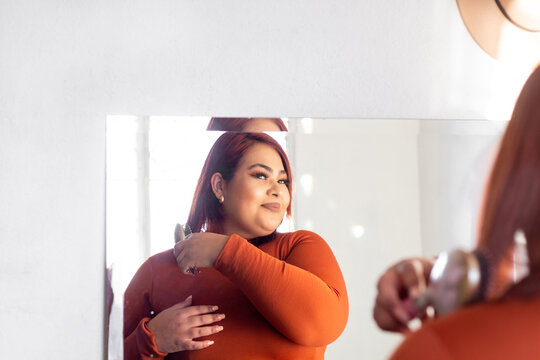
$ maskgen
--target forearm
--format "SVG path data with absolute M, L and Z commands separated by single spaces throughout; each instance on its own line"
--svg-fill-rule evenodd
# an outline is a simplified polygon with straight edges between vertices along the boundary
M 168 354 L 166 353 L 159 352 L 155 343 L 155 337 L 147 327 L 146 324 L 149 318 L 143 318 L 133 332 L 124 338 L 124 360 L 150 360 L 163 359 Z
M 124 340 L 124 360 L 133 360 L 162 359 L 168 354 L 159 352 L 155 343 L 155 337 L 145 324 L 150 320 L 151 308 L 150 296 L 152 285 L 152 265 L 150 260 L 146 260 L 141 266 L 133 277 L 124 294 L 124 326 L 123 330 Z
M 324 252 L 318 257 L 303 254 L 301 249 L 295 250 L 294 258 L 312 258 L 311 263 L 302 267 L 278 259 L 257 248 L 238 236 L 232 235 L 226 246 L 225 253 L 216 263 L 218 270 L 239 286 L 257 309 L 278 331 L 291 340 L 299 344 L 309 346 L 323 346 L 335 340 L 344 329 L 348 314 L 348 300 L 341 272 L 330 250 L 323 247 L 319 252 Z M 309 249 L 309 245 L 303 249 Z

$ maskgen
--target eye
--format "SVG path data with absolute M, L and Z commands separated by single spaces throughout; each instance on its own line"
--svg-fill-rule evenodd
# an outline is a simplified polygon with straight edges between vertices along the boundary
M 278 180 L 278 183 L 286 185 L 287 185 L 291 182 L 287 179 L 280 179 L 282 180 Z
M 252 177 L 263 180 L 267 179 L 268 176 L 264 173 L 262 172 L 258 172 L 251 175 L 254 176 Z

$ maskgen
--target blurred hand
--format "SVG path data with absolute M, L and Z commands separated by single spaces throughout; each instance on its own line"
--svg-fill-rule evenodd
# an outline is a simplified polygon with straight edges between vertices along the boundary
M 405 332 L 409 331 L 407 324 L 411 319 L 416 318 L 425 319 L 425 309 L 415 309 L 414 304 L 415 300 L 425 291 L 431 269 L 435 260 L 426 258 L 412 258 L 403 260 L 392 266 L 379 278 L 377 286 L 377 295 L 373 312 L 373 316 L 375 321 L 380 328 L 384 330 L 398 332 Z
M 193 339 L 214 334 L 223 330 L 223 326 L 204 326 L 221 320 L 226 316 L 223 314 L 210 314 L 217 310 L 217 306 L 204 305 L 198 306 L 191 306 L 192 298 L 190 295 L 187 299 L 161 312 L 154 318 L 147 323 L 147 327 L 155 336 L 155 340 L 158 350 L 165 353 L 170 353 L 187 350 L 197 350 L 205 348 L 213 344 L 213 341 L 208 340 L 202 341 L 194 341 Z
M 206 232 L 200 233 L 193 233 L 185 237 L 185 239 L 175 244 L 174 251 L 178 265 L 182 271 L 187 274 L 193 274 L 192 268 L 213 267 L 216 260 L 219 254 L 223 248 L 229 237 L 225 235 Z

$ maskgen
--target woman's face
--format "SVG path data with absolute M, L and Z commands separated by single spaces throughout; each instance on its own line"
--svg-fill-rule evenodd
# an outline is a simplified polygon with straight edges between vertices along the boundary
M 268 235 L 275 231 L 283 219 L 290 201 L 290 196 L 287 186 L 288 178 L 278 152 L 267 144 L 257 143 L 250 147 L 240 161 L 233 178 L 228 181 L 224 181 L 223 188 L 224 201 L 223 205 L 225 217 L 223 227 L 226 234 L 235 233 L 247 239 Z

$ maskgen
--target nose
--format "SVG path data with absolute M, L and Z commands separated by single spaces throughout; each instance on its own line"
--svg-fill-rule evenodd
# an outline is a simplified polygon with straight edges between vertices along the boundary
M 277 180 L 272 180 L 271 182 L 268 190 L 270 195 L 274 197 L 279 197 L 280 193 L 281 195 L 281 189 L 280 185 Z

